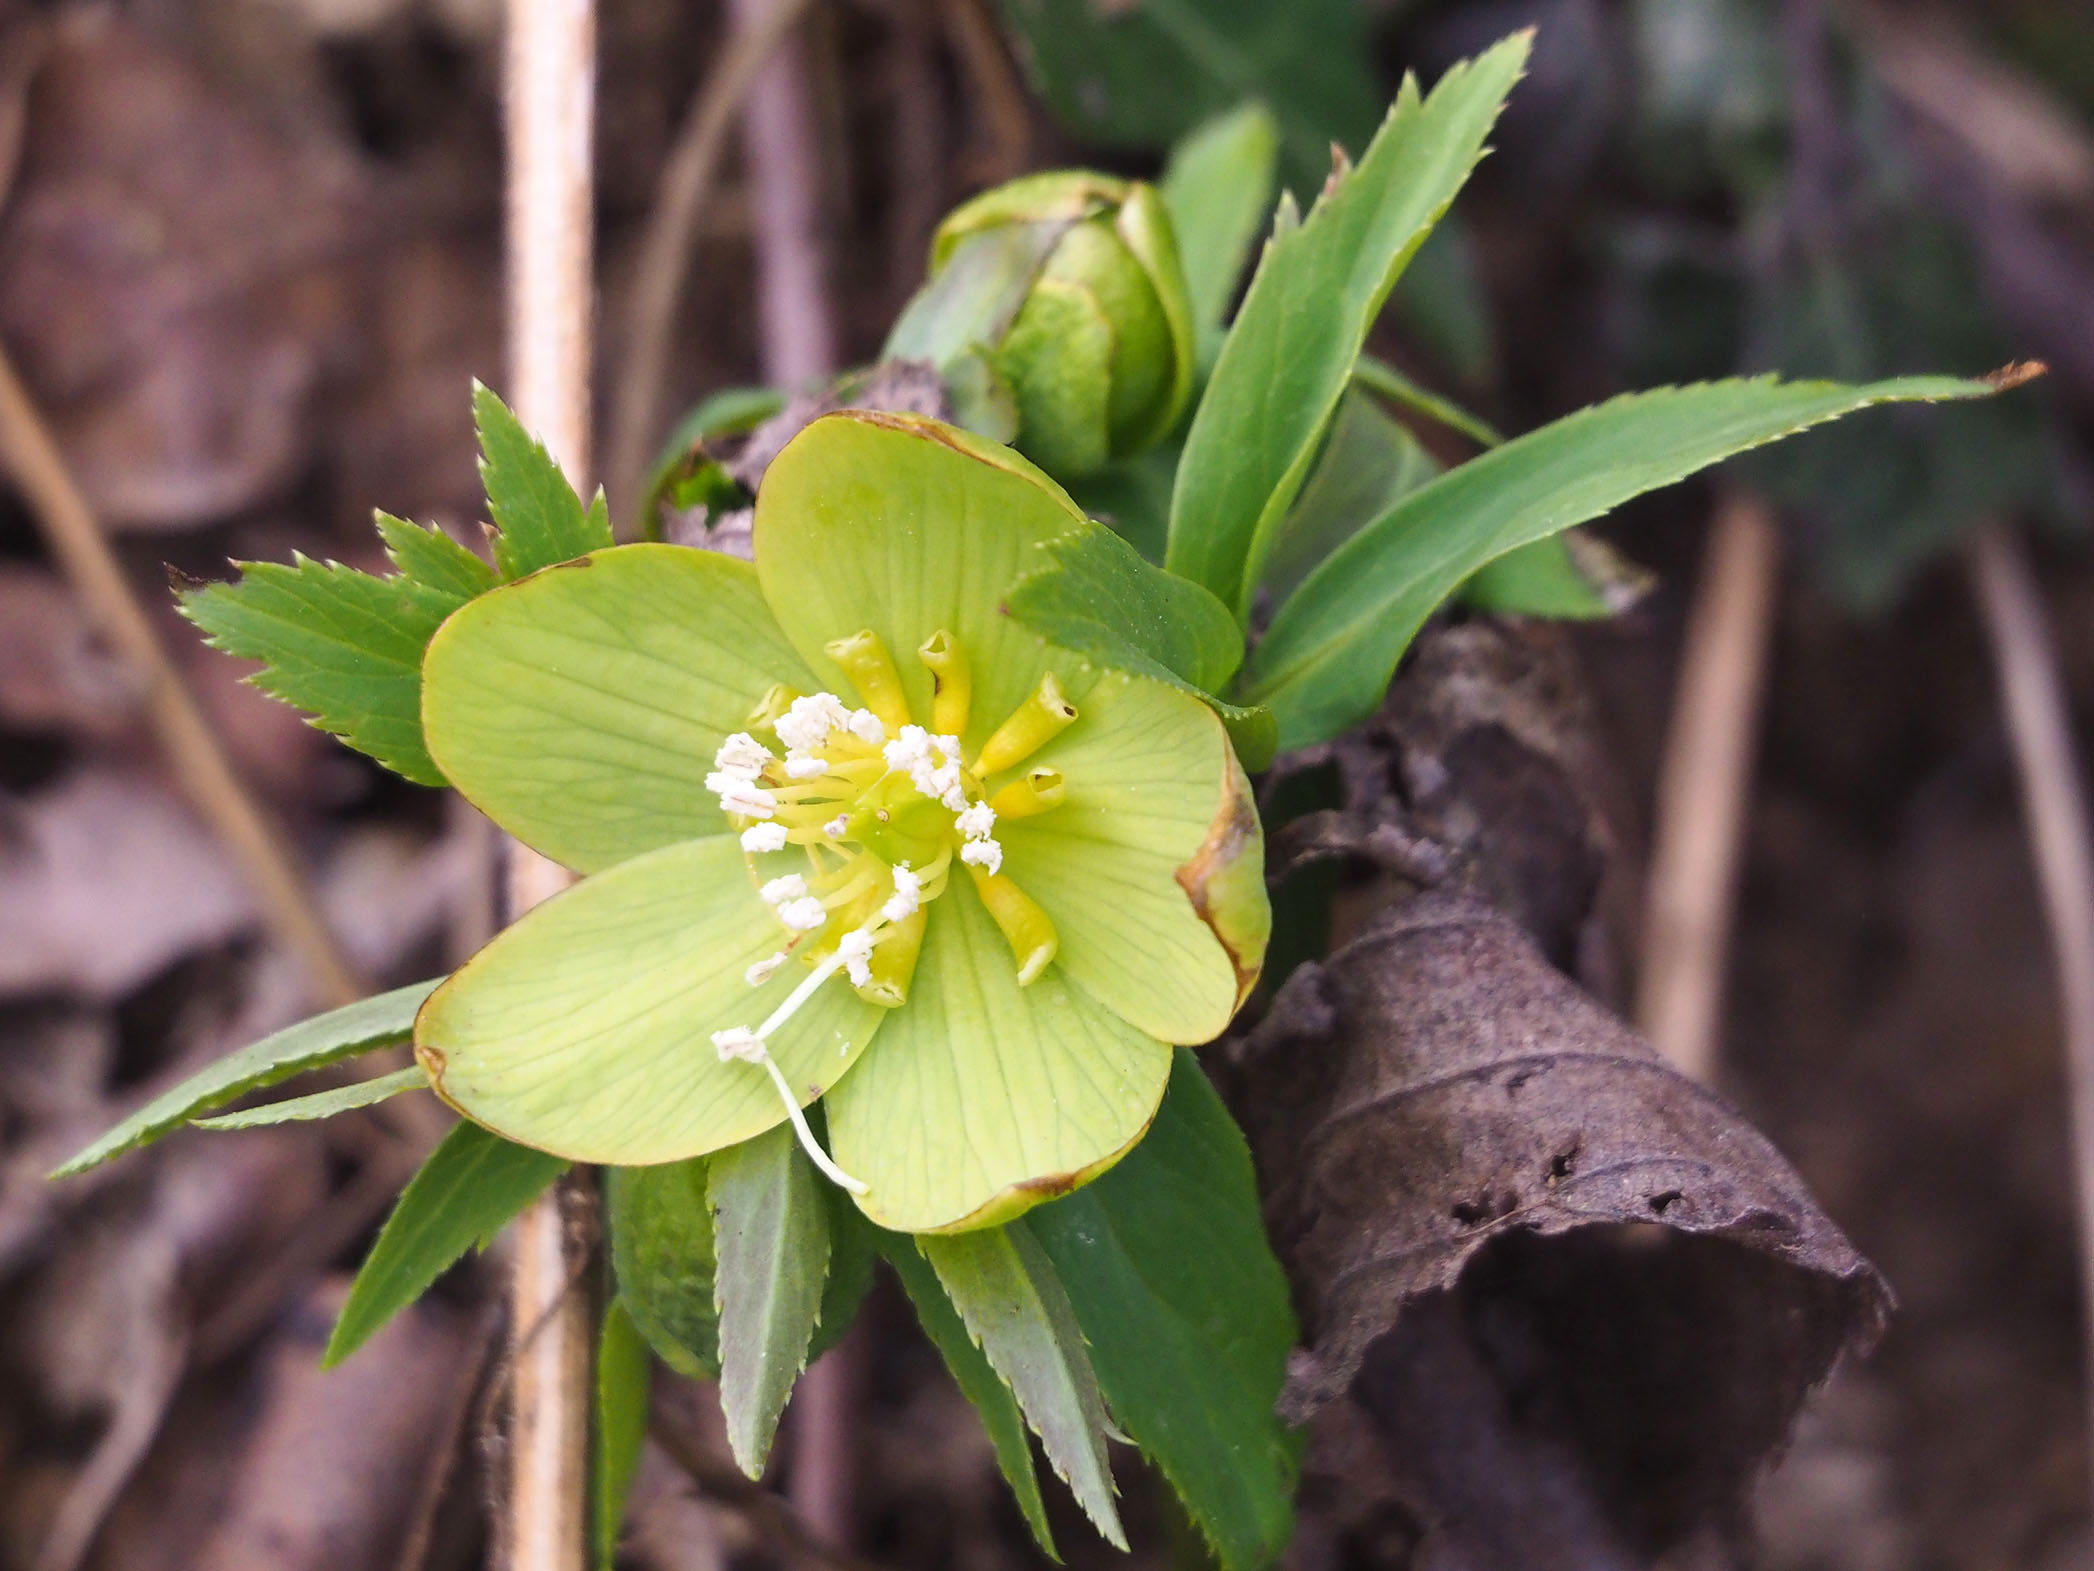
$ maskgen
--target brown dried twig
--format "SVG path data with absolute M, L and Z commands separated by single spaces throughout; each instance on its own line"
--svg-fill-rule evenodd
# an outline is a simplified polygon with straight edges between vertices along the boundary
M 737 29 L 709 71 L 686 116 L 663 170 L 659 195 L 643 237 L 619 340 L 622 359 L 612 400 L 609 443 L 611 481 L 622 517 L 640 497 L 657 422 L 674 323 L 698 226 L 712 194 L 729 131 L 766 65 L 813 0 L 778 0 L 750 26 Z

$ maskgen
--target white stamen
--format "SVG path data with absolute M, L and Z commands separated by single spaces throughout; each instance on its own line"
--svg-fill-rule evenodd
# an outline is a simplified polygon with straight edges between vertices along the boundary
M 790 1085 L 768 1053 L 766 1042 L 812 995 L 814 991 L 846 963 L 840 950 L 814 969 L 754 1032 L 742 1026 L 715 1033 L 712 1038 L 723 1059 L 732 1057 L 761 1065 L 768 1073 L 783 1102 L 795 1134 L 810 1160 L 833 1182 L 858 1195 L 868 1192 L 869 1186 L 845 1173 L 829 1158 L 816 1141 Z
M 785 760 L 785 772 L 790 778 L 798 780 L 815 778 L 827 774 L 829 766 L 826 760 L 818 755 L 791 750 Z
M 751 965 L 745 971 L 745 982 L 752 988 L 761 986 L 772 977 L 788 958 L 787 951 L 778 951 L 770 956 Z
M 767 822 L 757 824 L 743 831 L 740 837 L 740 845 L 745 852 L 754 853 L 776 852 L 783 849 L 788 842 L 788 831 L 783 824 Z
M 811 751 L 823 745 L 832 729 L 848 724 L 849 712 L 835 695 L 824 692 L 794 700 L 787 712 L 775 721 L 777 735 L 789 748 Z
M 964 837 L 972 839 L 990 837 L 997 819 L 993 810 L 986 802 L 977 802 L 958 812 L 956 826 Z
M 762 1035 L 745 1027 L 738 1026 L 711 1033 L 711 1039 L 722 1061 L 739 1060 L 752 1063 L 763 1062 L 767 1057 L 767 1046 Z
M 762 900 L 776 908 L 808 894 L 804 875 L 795 873 L 772 879 L 763 885 L 760 892 Z
M 960 858 L 963 863 L 974 866 L 979 866 L 992 875 L 1000 871 L 1003 859 L 1003 849 L 997 840 L 984 838 L 969 840 L 961 847 Z
M 919 767 L 928 767 L 931 741 L 929 733 L 921 726 L 908 724 L 903 726 L 895 739 L 886 743 L 882 750 L 883 759 L 889 769 L 899 773 L 914 774 Z
M 827 822 L 822 826 L 824 833 L 833 839 L 842 839 L 849 830 L 849 813 L 839 813 L 835 818 Z
M 785 926 L 795 931 L 810 932 L 825 926 L 828 913 L 818 898 L 807 896 L 789 901 L 778 908 L 778 916 Z
M 887 737 L 882 722 L 870 711 L 862 708 L 852 711 L 846 724 L 850 733 L 861 741 L 873 745 L 881 745 Z
M 717 793 L 721 807 L 725 812 L 749 818 L 770 819 L 778 802 L 774 795 L 761 787 L 721 772 L 716 772 L 706 776 L 705 789 Z
M 881 914 L 889 922 L 902 922 L 914 915 L 921 903 L 922 880 L 905 862 L 892 868 L 895 893 L 881 908 Z
M 875 945 L 876 929 L 869 926 L 851 930 L 844 935 L 839 946 L 839 953 L 843 955 L 848 976 L 854 987 L 865 987 L 871 980 L 869 961 Z
M 715 767 L 723 773 L 753 780 L 774 757 L 770 751 L 749 734 L 744 732 L 728 736 L 716 753 Z

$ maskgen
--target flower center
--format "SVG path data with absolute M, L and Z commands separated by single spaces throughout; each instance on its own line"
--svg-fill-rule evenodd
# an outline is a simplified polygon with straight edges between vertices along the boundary
M 751 714 L 749 730 L 726 738 L 705 783 L 732 821 L 785 939 L 782 949 L 748 969 L 747 982 L 761 987 L 794 952 L 814 971 L 759 1028 L 736 1027 L 713 1035 L 720 1054 L 763 1064 L 786 1091 L 765 1042 L 825 979 L 842 969 L 859 995 L 886 1008 L 903 1004 L 917 961 L 931 904 L 957 870 L 965 872 L 1011 948 L 1020 986 L 1033 982 L 1053 959 L 1058 941 L 1051 918 L 1005 874 L 996 823 L 1050 811 L 1064 798 L 1062 777 L 1052 768 L 1027 769 L 989 796 L 982 782 L 1014 769 L 1078 717 L 1051 672 L 969 760 L 962 747 L 971 705 L 970 666 L 958 641 L 941 630 L 916 652 L 934 680 L 931 725 L 915 724 L 892 658 L 870 630 L 826 646 L 864 700 L 857 708 L 830 692 L 802 695 L 775 687 Z

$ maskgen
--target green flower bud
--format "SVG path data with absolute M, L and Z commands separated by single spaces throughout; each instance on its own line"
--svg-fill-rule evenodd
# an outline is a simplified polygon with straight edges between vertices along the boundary
M 1025 177 L 985 192 L 949 214 L 933 239 L 928 282 L 899 321 L 886 351 L 893 356 L 937 360 L 961 402 L 976 402 L 990 427 L 1000 398 L 1008 429 L 988 433 L 1006 438 L 1052 474 L 1073 479 L 1147 448 L 1169 434 L 1189 396 L 1194 365 L 1190 303 L 1170 220 L 1153 187 L 1089 172 L 1067 171 Z

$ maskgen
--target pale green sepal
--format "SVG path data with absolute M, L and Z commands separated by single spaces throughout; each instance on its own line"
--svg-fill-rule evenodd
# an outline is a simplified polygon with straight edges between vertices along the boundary
M 623 1308 L 614 1302 L 605 1313 L 595 1363 L 591 1480 L 591 1535 L 596 1571 L 613 1571 L 625 1510 L 646 1441 L 651 1401 L 651 1363 L 647 1344 Z
M 1073 222 L 1066 218 L 1004 224 L 959 238 L 935 274 L 906 305 L 882 349 L 881 359 L 927 360 L 944 370 L 973 347 L 997 344 L 1017 315 L 1048 256 Z
M 293 1076 L 378 1048 L 398 1045 L 410 1039 L 417 1010 L 442 979 L 433 979 L 393 990 L 304 1020 L 220 1059 L 149 1102 L 50 1173 L 52 1179 L 70 1177 L 156 1139 L 196 1117 L 249 1092 L 267 1088 Z
M 1216 592 L 1244 623 L 1273 536 L 1306 475 L 1368 331 L 1400 273 L 1464 184 L 1529 50 L 1532 33 L 1521 33 L 1449 71 L 1422 101 L 1409 82 L 1357 166 L 1334 175 L 1305 221 L 1289 231 L 1284 207 L 1191 424 L 1174 496 L 1167 566 Z
M 744 729 L 751 709 L 775 682 L 810 690 L 814 680 L 781 634 L 748 564 L 716 553 L 650 542 L 606 549 L 481 596 L 449 619 L 430 642 L 423 669 L 422 720 L 431 754 L 453 785 L 508 832 L 565 866 L 587 873 L 675 842 L 724 832 L 727 821 L 703 783 L 724 736 Z
M 1009 1386 L 978 1348 L 930 1265 L 909 1236 L 884 1231 L 877 1234 L 881 1253 L 889 1261 L 917 1313 L 919 1323 L 964 1395 L 980 1416 L 1000 1469 L 1040 1549 L 1059 1564 L 1060 1560 L 1048 1523 L 1023 1416 Z
M 1148 1036 L 1187 1046 L 1210 1041 L 1226 1027 L 1242 996 L 1239 969 L 1195 899 L 1207 879 L 1200 860 L 1211 839 L 1239 828 L 1243 806 L 1235 791 L 1228 743 L 1216 716 L 1195 700 L 1151 680 L 1108 673 L 1085 695 L 1081 719 L 1026 762 L 1060 770 L 1068 792 L 1061 807 L 1039 817 L 998 823 L 1006 873 L 1055 921 L 1061 942 L 1055 966 L 1112 1013 Z M 1240 967 L 1255 975 L 1263 946 Z
M 325 1119 L 346 1111 L 373 1106 L 404 1092 L 428 1088 L 427 1076 L 416 1066 L 335 1088 L 214 1117 L 196 1117 L 188 1121 L 195 1127 L 224 1131 L 241 1130 L 289 1122 Z
M 970 754 L 1033 692 L 1043 671 L 1052 668 L 1078 704 L 1090 675 L 1075 655 L 1047 649 L 1038 635 L 1002 611 L 1007 588 L 1036 561 L 1035 545 L 1089 523 L 1059 486 L 1017 453 L 962 430 L 919 416 L 845 410 L 816 420 L 789 443 L 768 469 L 756 502 L 755 555 L 759 580 L 784 632 L 826 688 L 849 699 L 855 691 L 823 646 L 870 627 L 892 654 L 913 714 L 921 721 L 931 714 L 932 679 L 913 654 L 933 632 L 946 631 L 964 647 L 972 668 L 973 706 L 965 743 Z
M 1619 504 L 1726 458 L 1873 404 L 1977 398 L 2000 390 L 1991 382 L 1915 376 L 1862 386 L 1760 377 L 1645 391 L 1579 411 L 1485 453 L 1401 498 L 1327 558 L 1284 605 L 1244 671 L 1239 698 L 1273 705 L 1284 749 L 1328 739 L 1373 711 L 1417 628 L 1472 573 L 1508 551 L 1602 515 Z
M 1010 1387 L 1057 1474 L 1063 1478 L 1101 1535 L 1122 1551 L 1128 1547 L 1116 1510 L 1106 1444 L 1111 1427 L 1076 1317 L 1050 1260 L 1029 1233 L 1011 1227 L 919 1239 L 919 1245 L 976 1344 Z
M 762 1478 L 780 1414 L 806 1361 L 823 1300 L 831 1247 L 821 1178 L 799 1146 L 791 1128 L 781 1126 L 712 1155 L 708 1165 L 707 1195 L 715 1226 L 715 1290 L 719 1332 L 720 1392 L 729 1443 L 738 1464 L 751 1479 Z
M 416 1049 L 438 1092 L 469 1116 L 508 1137 L 579 1161 L 623 1165 L 668 1162 L 717 1150 L 768 1130 L 787 1116 L 771 1078 L 758 1064 L 718 1058 L 710 1032 L 761 1023 L 808 973 L 791 961 L 753 989 L 743 977 L 748 966 L 784 947 L 784 933 L 756 893 L 735 838 L 722 836 L 666 847 L 593 876 L 527 912 L 433 994 L 417 1020 Z M 770 1052 L 804 1106 L 853 1065 L 886 1013 L 843 985 L 822 986 L 770 1040 Z
M 1123 244 L 1141 265 L 1168 334 L 1168 365 L 1157 367 L 1158 352 L 1123 326 L 1116 331 L 1114 450 L 1117 456 L 1141 451 L 1166 437 L 1177 426 L 1192 392 L 1197 351 L 1192 310 L 1179 244 L 1168 207 L 1154 187 L 1136 182 L 1116 217 L 1115 227 Z M 1160 380 L 1163 395 L 1143 398 L 1135 389 Z M 1145 363 L 1138 370 L 1128 363 L 1137 351 Z
M 961 876 L 934 903 L 907 1003 L 882 1024 L 878 1046 L 832 1089 L 825 1101 L 833 1159 L 848 1173 L 871 1186 L 858 1205 L 877 1225 L 903 1232 L 941 1231 L 999 1223 L 1103 1170 L 1139 1138 L 1154 1113 L 1169 1073 L 1169 1048 L 1120 1018 L 1052 965 L 1029 987 L 1019 988 L 1009 945 L 983 908 L 971 883 Z
M 692 1379 L 715 1379 L 719 1371 L 713 1222 L 707 1199 L 707 1157 L 645 1167 L 609 1167 L 603 1171 L 605 1204 L 617 1300 L 660 1359 L 676 1372 Z
M 470 1249 L 485 1248 L 509 1221 L 545 1191 L 569 1166 L 563 1159 L 507 1141 L 468 1121 L 460 1121 L 437 1146 L 406 1186 L 355 1278 L 323 1354 L 323 1367 L 332 1367 L 352 1354 L 396 1313 L 412 1303 Z
M 1018 315 L 991 358 L 999 378 L 1014 394 L 1018 417 L 1015 445 L 1049 473 L 1082 476 L 1102 468 L 1113 454 L 1112 410 L 1119 334 L 1105 302 L 1085 283 L 1055 275 L 1051 269 L 1036 281 Z M 1063 251 L 1100 232 L 1097 224 L 1077 225 L 1063 241 Z

